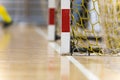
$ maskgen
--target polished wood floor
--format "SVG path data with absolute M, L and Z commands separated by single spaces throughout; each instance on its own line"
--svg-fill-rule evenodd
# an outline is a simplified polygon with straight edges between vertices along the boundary
M 36 31 L 34 27 L 25 25 L 19 25 L 12 27 L 8 30 L 1 30 L 0 41 L 0 80 L 89 80 L 87 74 L 87 72 L 86 75 L 77 67 L 69 60 L 64 56 L 61 56 L 50 46 L 48 41 L 41 35 L 39 35 Z M 99 80 L 120 80 L 120 57 L 101 57 L 93 56 L 95 57 L 77 56 L 73 56 L 79 63 L 83 65 L 85 69 L 86 69 L 96 76 L 97 76 Z

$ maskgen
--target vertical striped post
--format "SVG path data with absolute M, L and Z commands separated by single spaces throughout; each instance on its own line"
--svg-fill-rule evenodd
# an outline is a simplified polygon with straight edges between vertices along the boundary
M 48 8 L 49 14 L 48 12 L 49 16 L 47 17 L 49 17 L 48 26 L 48 40 L 52 40 L 51 41 L 55 40 L 55 0 L 48 0 Z
M 70 53 L 70 0 L 61 0 L 61 4 L 62 16 L 62 23 L 61 27 L 62 25 L 62 29 L 61 32 L 62 30 L 61 35 L 61 53 L 63 54 Z

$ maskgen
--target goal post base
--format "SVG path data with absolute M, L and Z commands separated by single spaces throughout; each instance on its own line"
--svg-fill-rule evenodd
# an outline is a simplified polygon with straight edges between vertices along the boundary
M 66 53 L 70 53 L 70 33 L 68 32 L 62 32 L 61 35 L 61 54 Z
M 54 41 L 55 39 L 55 25 L 49 25 L 48 28 L 48 40 L 50 41 Z

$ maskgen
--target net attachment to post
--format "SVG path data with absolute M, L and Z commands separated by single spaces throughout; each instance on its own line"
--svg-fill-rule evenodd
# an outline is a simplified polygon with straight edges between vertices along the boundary
M 55 17 L 56 29 L 56 33 L 60 38 L 61 36 L 62 47 L 63 51 L 60 53 L 69 52 L 69 37 L 70 37 L 70 49 L 71 54 L 76 53 L 78 53 L 82 55 L 119 55 L 120 51 L 120 0 L 63 0 L 57 0 L 56 2 Z M 64 31 L 62 32 L 62 22 L 64 22 L 69 23 L 67 22 L 70 21 L 70 36 L 69 35 L 69 32 Z M 71 14 L 67 14 L 65 13 L 64 15 L 62 14 L 62 10 L 67 10 L 69 9 L 68 5 L 70 6 L 70 11 L 69 13 Z M 68 20 L 66 22 L 66 18 L 62 17 L 62 16 L 70 16 L 70 20 Z M 66 27 L 68 27 L 68 25 L 63 25 Z M 70 5 L 69 4 L 68 1 L 70 1 Z M 60 34 L 62 33 L 62 35 Z M 66 40 L 67 38 L 68 40 Z

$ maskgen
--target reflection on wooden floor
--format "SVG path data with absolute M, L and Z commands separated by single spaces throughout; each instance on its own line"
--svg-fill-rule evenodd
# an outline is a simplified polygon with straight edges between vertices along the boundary
M 11 27 L 7 32 L 7 33 L 3 35 L 0 40 L 0 80 L 88 80 L 88 78 L 72 63 L 64 56 L 60 56 L 49 44 L 49 42 L 36 32 L 34 28 L 25 25 L 21 25 L 16 27 Z M 74 56 L 75 59 L 80 63 L 87 69 L 101 80 L 120 80 L 120 58 L 118 57 L 86 57 Z

